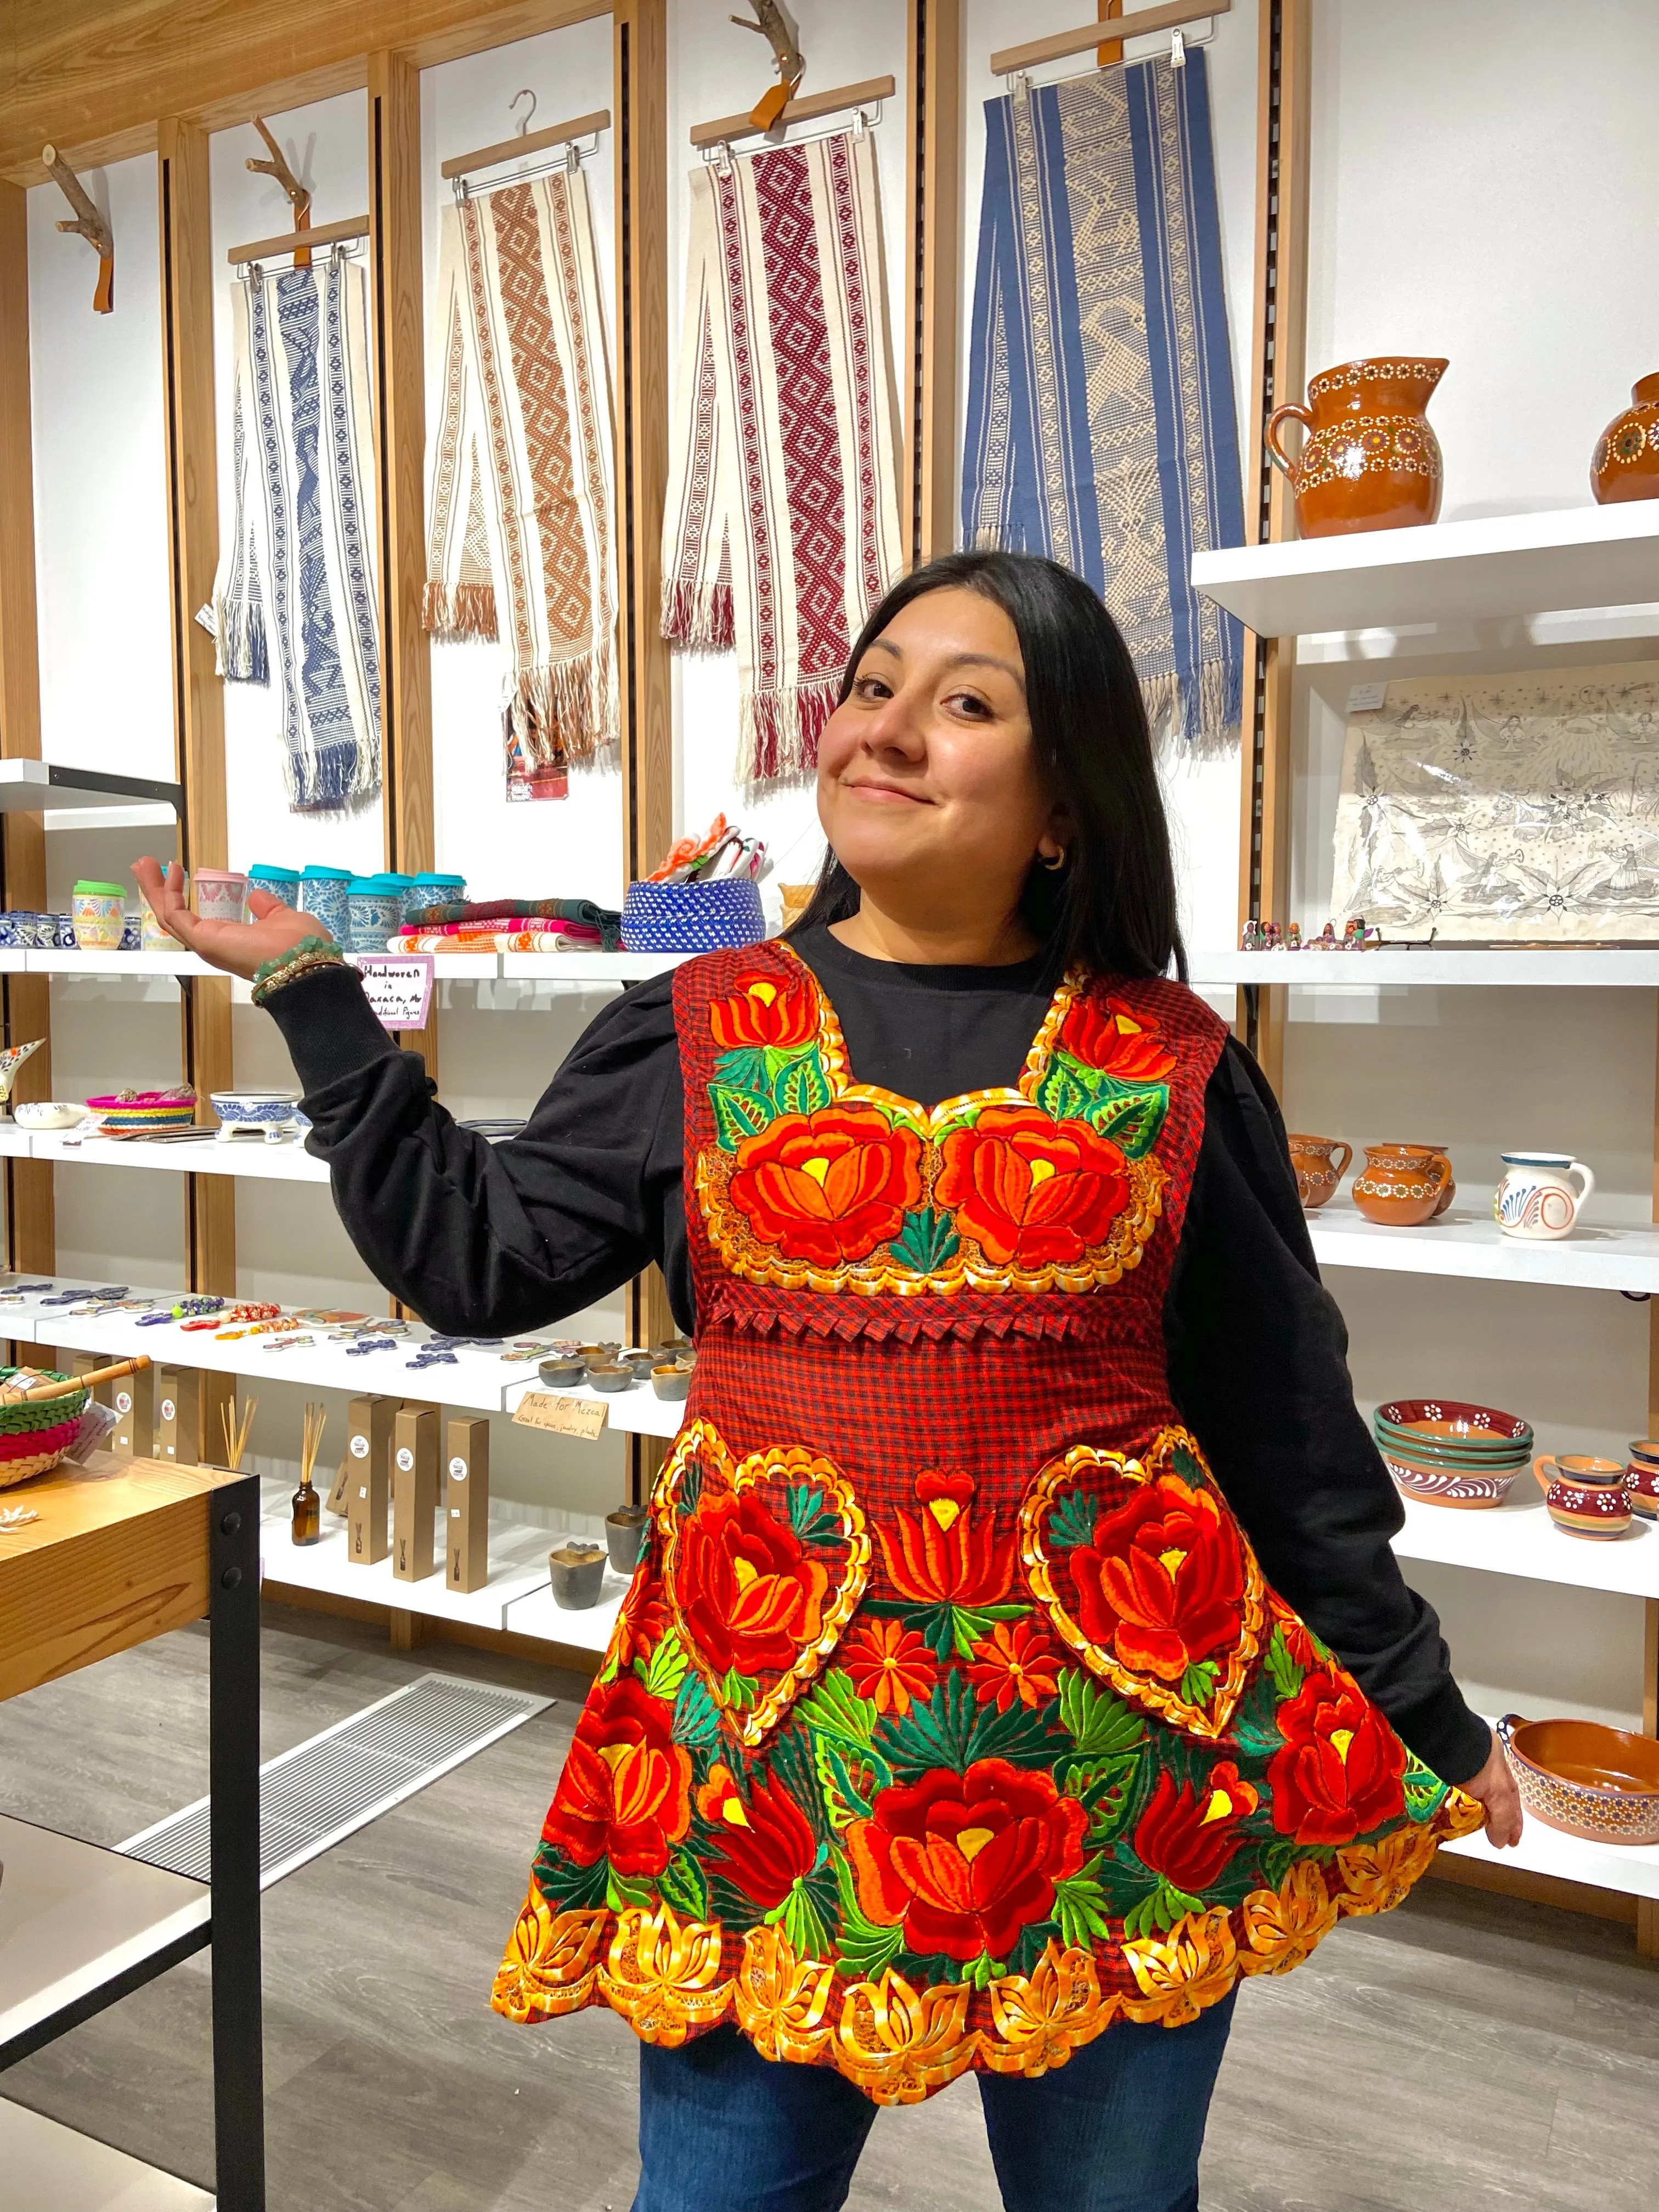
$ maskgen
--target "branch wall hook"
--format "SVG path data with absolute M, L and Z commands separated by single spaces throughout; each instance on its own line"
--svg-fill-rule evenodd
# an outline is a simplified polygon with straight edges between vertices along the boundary
M 294 209 L 294 230 L 297 234 L 311 228 L 311 191 L 296 179 L 279 145 L 263 118 L 256 117 L 252 119 L 269 150 L 270 160 L 248 158 L 245 165 L 249 172 L 268 174 L 282 186 Z M 311 266 L 310 250 L 301 246 L 295 251 L 293 265 L 297 269 Z
M 41 161 L 75 210 L 75 220 L 58 220 L 58 230 L 81 235 L 94 246 L 99 255 L 99 272 L 93 305 L 95 313 L 106 313 L 112 312 L 113 241 L 110 226 L 52 143 L 43 146 Z
M 756 106 L 750 119 L 755 130 L 771 131 L 798 89 L 805 67 L 793 25 L 775 0 L 748 0 L 754 11 L 755 20 L 734 15 L 730 19 L 734 24 L 765 37 L 773 47 L 779 82 L 769 89 Z

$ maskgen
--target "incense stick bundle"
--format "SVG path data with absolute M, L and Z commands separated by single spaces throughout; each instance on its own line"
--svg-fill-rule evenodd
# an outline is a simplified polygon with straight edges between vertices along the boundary
M 231 1472 L 239 1472 L 258 1404 L 258 1398 L 248 1398 L 238 1419 L 234 1416 L 233 1401 L 220 1407 L 227 1450 L 227 1464 Z

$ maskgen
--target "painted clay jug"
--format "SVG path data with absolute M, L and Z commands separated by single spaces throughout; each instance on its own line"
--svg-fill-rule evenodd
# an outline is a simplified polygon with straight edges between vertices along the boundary
M 1333 1195 L 1352 1158 L 1352 1148 L 1345 1140 L 1293 1133 L 1287 1139 L 1302 1205 L 1308 1211 L 1317 1210 Z M 1333 1157 L 1340 1152 L 1340 1164 Z
M 1593 1540 L 1607 1540 L 1623 1535 L 1630 1528 L 1632 1510 L 1626 1483 L 1626 1470 L 1620 1462 L 1590 1456 L 1540 1457 L 1534 1460 L 1533 1474 L 1544 1492 L 1550 1519 L 1565 1534 Z
M 1351 1187 L 1354 1202 L 1365 1218 L 1381 1226 L 1415 1227 L 1432 1220 L 1449 1205 L 1456 1189 L 1449 1156 L 1443 1146 L 1408 1144 L 1388 1144 L 1365 1147 L 1365 1165 Z
M 1564 1154 L 1536 1152 L 1501 1156 L 1505 1171 L 1494 1194 L 1493 1212 L 1503 1236 L 1531 1241 L 1556 1241 L 1569 1236 L 1595 1187 L 1595 1175 L 1587 1166 Z M 1575 1189 L 1571 1177 L 1582 1177 L 1582 1187 Z
M 1382 357 L 1352 362 L 1323 372 L 1309 382 L 1309 407 L 1290 403 L 1273 410 L 1264 432 L 1271 458 L 1287 474 L 1294 496 L 1298 532 L 1302 538 L 1433 523 L 1439 513 L 1443 480 L 1441 449 L 1425 416 L 1426 406 L 1449 363 L 1445 359 Z M 1309 431 L 1294 460 L 1280 443 L 1279 425 L 1293 418 Z
M 1626 1470 L 1625 1485 L 1633 1514 L 1644 1520 L 1659 1521 L 1659 1439 L 1633 1440 L 1629 1446 L 1630 1458 Z
M 1632 389 L 1632 405 L 1613 419 L 1598 440 L 1591 463 L 1591 486 L 1597 503 L 1611 503 L 1659 496 L 1659 372 L 1640 379 Z

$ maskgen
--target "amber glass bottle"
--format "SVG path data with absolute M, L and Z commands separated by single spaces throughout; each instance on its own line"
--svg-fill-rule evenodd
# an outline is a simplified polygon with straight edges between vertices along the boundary
M 316 1543 L 320 1538 L 320 1502 L 319 1493 L 307 1476 L 302 1476 L 301 1484 L 292 1500 L 291 1534 L 293 1544 L 302 1546 Z

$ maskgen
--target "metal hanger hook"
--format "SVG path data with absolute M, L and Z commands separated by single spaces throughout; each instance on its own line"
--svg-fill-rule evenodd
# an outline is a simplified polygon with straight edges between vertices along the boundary
M 515 94 L 509 103 L 509 112 L 515 115 L 520 101 L 528 99 L 531 105 L 524 118 L 517 123 L 517 134 L 521 137 L 527 135 L 538 103 L 538 96 L 532 88 L 524 88 Z

